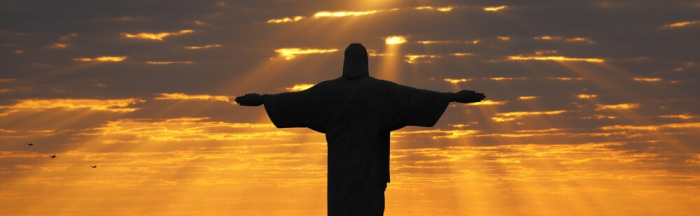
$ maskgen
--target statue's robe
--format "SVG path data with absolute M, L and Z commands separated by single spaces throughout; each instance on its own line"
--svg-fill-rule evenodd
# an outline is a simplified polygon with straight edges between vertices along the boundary
M 389 179 L 390 132 L 406 126 L 418 126 L 431 127 L 436 123 L 450 102 L 450 94 L 418 89 L 366 76 L 361 78 L 351 80 L 342 77 L 337 79 L 322 82 L 304 91 L 267 95 L 263 97 L 264 106 L 269 117 L 277 128 L 306 127 L 325 134 L 328 146 L 328 169 L 327 184 L 328 216 L 346 215 L 382 215 L 384 210 L 384 192 Z

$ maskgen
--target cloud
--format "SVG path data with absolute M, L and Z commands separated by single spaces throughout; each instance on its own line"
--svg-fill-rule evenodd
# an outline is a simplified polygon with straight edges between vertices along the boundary
M 405 36 L 387 36 L 389 37 L 385 37 L 385 44 L 391 45 L 394 44 L 403 44 L 407 42 Z
M 191 64 L 195 62 L 191 61 L 145 61 L 146 64 L 157 65 L 161 65 L 178 64 Z
M 691 129 L 700 128 L 700 122 L 692 122 L 688 123 L 674 123 L 658 125 L 620 125 L 606 126 L 600 128 L 603 130 L 608 130 L 631 131 L 655 131 L 665 129 Z
M 525 101 L 529 100 L 533 100 L 539 98 L 536 96 L 519 96 L 518 99 L 521 100 Z
M 292 87 L 290 87 L 286 88 L 287 91 L 294 92 L 301 91 L 305 90 L 314 86 L 316 84 L 296 84 Z
M 55 43 L 46 47 L 49 47 L 47 48 L 56 49 L 60 49 L 67 48 L 68 46 L 68 44 L 64 43 Z
M 288 131 L 276 130 L 275 126 L 269 123 L 260 124 L 246 123 L 233 123 L 217 121 L 211 121 L 207 118 L 196 118 L 182 117 L 155 121 L 151 120 L 129 119 L 122 119 L 109 122 L 98 128 L 94 129 L 95 132 L 89 135 L 98 135 L 111 140 L 130 141 L 132 136 L 141 139 L 159 141 L 197 141 L 216 140 L 221 141 L 244 140 L 257 140 L 261 139 L 272 140 L 286 140 L 297 134 Z
M 623 103 L 619 104 L 615 104 L 607 105 L 598 104 L 596 110 L 625 110 L 634 109 L 640 107 L 640 104 L 632 103 Z
M 200 46 L 185 46 L 184 49 L 191 50 L 209 49 L 214 48 L 218 48 L 222 46 L 221 44 L 206 44 L 208 45 Z
M 441 7 L 423 6 L 418 6 L 420 7 L 416 7 L 413 9 L 420 10 L 434 10 L 442 12 L 448 12 L 452 11 L 455 7 L 451 6 Z
M 482 101 L 474 103 L 470 103 L 467 105 L 472 106 L 497 106 L 504 105 L 508 103 L 508 101 L 500 101 L 486 100 L 482 100 Z
M 295 58 L 299 55 L 320 54 L 328 53 L 332 53 L 338 51 L 338 49 L 320 49 L 298 48 L 280 48 L 275 50 L 278 54 L 286 60 L 290 60 Z
M 562 110 L 555 110 L 551 111 L 520 111 L 514 112 L 496 113 L 494 117 L 492 117 L 492 120 L 496 122 L 501 122 L 514 121 L 520 119 L 524 117 L 532 116 L 553 115 L 558 115 L 564 113 L 568 111 Z
M 542 61 L 560 61 L 564 62 L 569 61 L 580 61 L 596 63 L 601 63 L 605 61 L 604 59 L 598 58 L 580 58 L 561 56 L 528 56 L 519 55 L 515 56 L 508 56 L 507 58 L 508 60 L 519 61 L 527 61 L 531 60 Z
M 687 120 L 691 119 L 695 119 L 699 118 L 699 116 L 686 114 L 680 114 L 676 115 L 662 115 L 658 117 L 665 118 L 677 118 Z
M 505 6 L 500 6 L 488 7 L 484 7 L 483 10 L 489 12 L 494 12 L 502 10 L 507 8 L 507 6 L 503 5 Z
M 396 138 L 416 136 L 427 136 L 433 139 L 456 139 L 461 138 L 467 136 L 471 136 L 479 132 L 476 130 L 444 130 L 436 129 L 434 130 L 425 130 L 403 131 L 396 131 L 391 134 L 392 138 Z
M 415 54 L 406 54 L 408 55 L 404 55 L 405 59 L 404 61 L 410 64 L 421 63 L 430 63 L 432 62 L 431 59 L 435 59 L 443 57 L 439 55 Z
M 467 79 L 465 78 L 457 79 L 446 78 L 444 79 L 443 80 L 452 84 L 456 84 L 470 81 L 474 80 L 472 79 Z
M 417 41 L 417 43 L 429 45 L 427 44 L 477 44 L 481 41 L 479 40 L 466 41 L 456 40 L 420 40 L 422 41 Z
M 634 81 L 645 82 L 658 82 L 662 80 L 661 78 L 655 77 L 634 77 L 633 79 Z
M 336 18 L 345 17 L 364 16 L 387 12 L 391 12 L 405 10 L 423 10 L 428 11 L 447 12 L 451 12 L 454 8 L 466 7 L 464 6 L 446 6 L 442 7 L 424 6 L 419 6 L 417 7 L 409 7 L 397 8 L 374 10 L 352 11 L 319 11 L 313 14 L 311 17 L 316 18 Z M 291 23 L 300 21 L 306 19 L 306 17 L 301 15 L 286 17 L 281 18 L 269 19 L 265 23 L 275 24 L 286 23 Z
M 584 99 L 588 99 L 595 98 L 598 96 L 594 94 L 579 94 L 578 93 L 577 98 Z
M 72 59 L 75 61 L 88 62 L 94 62 L 92 61 L 99 62 L 119 62 L 123 61 L 127 59 L 127 56 L 98 56 L 100 57 L 88 58 L 76 58 Z
M 194 30 L 188 29 L 184 29 L 186 30 L 181 30 L 178 32 L 161 32 L 155 33 L 149 32 L 145 32 L 133 34 L 129 33 L 122 33 L 122 35 L 126 38 L 144 39 L 151 40 L 163 41 L 166 37 L 177 36 L 183 35 L 186 34 L 190 34 L 194 32 Z
M 286 17 L 278 19 L 270 19 L 265 22 L 267 23 L 281 23 L 296 22 L 301 20 L 305 18 L 304 16 L 295 16 L 293 17 Z
M 97 111 L 118 112 L 132 112 L 138 109 L 131 107 L 132 105 L 145 102 L 145 100 L 133 98 L 123 99 L 75 99 L 69 98 L 67 99 L 23 99 L 12 105 L 0 106 L 0 109 L 6 110 L 0 114 L 0 116 L 9 115 L 7 114 L 22 111 L 29 111 L 27 110 L 42 111 L 52 109 L 63 109 L 67 110 L 84 109 Z
M 313 15 L 315 18 L 326 17 L 336 17 L 355 16 L 359 16 L 373 14 L 378 12 L 381 10 L 371 10 L 367 11 L 322 11 L 318 12 Z
M 161 93 L 156 97 L 153 98 L 156 100 L 210 100 L 215 101 L 230 102 L 228 96 L 212 95 L 191 95 L 183 93 Z
M 697 20 L 693 21 L 684 21 L 668 24 L 663 26 L 662 28 L 666 29 L 673 28 L 680 28 L 692 26 L 699 24 L 700 24 L 700 20 Z

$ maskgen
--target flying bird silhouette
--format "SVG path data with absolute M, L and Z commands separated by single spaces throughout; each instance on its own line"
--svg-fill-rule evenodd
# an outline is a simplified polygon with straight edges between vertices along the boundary
M 90 167 L 95 168 L 98 166 L 94 165 Z
M 28 146 L 33 146 L 33 143 L 27 143 Z
M 55 155 L 51 155 L 50 158 L 55 158 L 57 156 Z

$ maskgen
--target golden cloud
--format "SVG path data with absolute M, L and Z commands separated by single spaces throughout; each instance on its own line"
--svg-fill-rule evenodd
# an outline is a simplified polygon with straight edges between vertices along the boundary
M 405 61 L 410 64 L 413 64 L 418 62 L 418 60 L 423 59 L 428 59 L 428 60 L 424 60 L 423 61 L 423 63 L 429 63 L 431 62 L 429 59 L 441 58 L 440 57 L 442 56 L 438 55 L 422 55 L 408 54 L 403 56 L 406 58 Z
M 478 130 L 450 130 L 432 129 L 430 130 L 423 130 L 405 131 L 401 130 L 392 132 L 391 134 L 392 138 L 405 137 L 413 135 L 424 135 L 429 136 L 433 139 L 442 139 L 440 138 L 454 139 L 461 138 L 465 136 L 469 136 L 478 133 Z
M 641 126 L 635 125 L 620 125 L 606 126 L 600 128 L 603 130 L 619 130 L 623 131 L 630 130 L 655 131 L 663 129 L 681 129 L 696 128 L 700 128 L 700 122 L 694 122 L 690 123 L 676 123 L 657 125 L 645 125 Z
M 499 81 L 503 81 L 520 80 L 527 80 L 527 78 L 525 77 L 491 77 L 486 79 L 489 79 L 487 80 Z
M 634 81 L 645 82 L 658 82 L 662 80 L 661 78 L 653 77 L 634 77 L 633 79 Z
M 621 103 L 623 104 L 604 105 L 602 105 L 598 104 L 596 110 L 625 110 L 637 108 L 641 105 L 638 104 L 628 103 Z
M 576 58 L 561 56 L 525 56 L 519 55 L 517 56 L 508 56 L 508 60 L 521 61 L 533 60 L 540 61 L 582 61 L 596 63 L 600 63 L 604 62 L 604 60 L 599 58 Z
M 158 96 L 153 99 L 160 100 L 211 100 L 216 101 L 229 102 L 229 98 L 228 96 L 206 95 L 190 95 L 183 93 L 160 93 L 159 96 Z
M 82 109 L 86 109 L 98 111 L 117 112 L 132 112 L 137 110 L 138 108 L 129 107 L 134 104 L 145 102 L 145 100 L 131 98 L 127 99 L 50 99 L 29 99 L 19 100 L 17 104 L 6 106 L 0 106 L 3 109 L 7 109 L 4 113 L 0 113 L 0 117 L 14 112 L 30 110 L 35 111 L 42 111 L 50 109 L 64 109 L 69 110 Z
M 407 42 L 406 38 L 403 36 L 389 36 L 385 38 L 385 44 L 391 45 L 394 44 L 402 44 Z
M 693 21 L 685 21 L 668 24 L 663 26 L 662 28 L 677 28 L 686 27 L 692 25 L 700 24 L 700 20 L 697 20 Z
M 182 30 L 178 32 L 169 32 L 151 33 L 147 32 L 143 33 L 132 34 L 128 33 L 122 33 L 123 36 L 127 38 L 132 38 L 143 39 L 154 40 L 163 41 L 164 38 L 172 36 L 176 36 L 193 33 L 195 31 L 193 30 L 185 29 L 187 30 Z
M 68 44 L 64 43 L 55 43 L 46 47 L 53 49 L 58 49 L 67 48 L 68 46 Z
M 296 84 L 292 87 L 287 88 L 286 87 L 287 91 L 293 92 L 296 92 L 305 90 L 314 86 L 314 84 Z
M 274 50 L 280 55 L 280 56 L 285 58 L 286 60 L 290 60 L 295 58 L 298 55 L 317 54 L 328 53 L 332 53 L 338 51 L 338 49 L 315 49 L 295 48 L 282 48 Z
M 584 78 L 576 77 L 578 78 L 568 77 L 548 77 L 550 78 L 546 78 L 552 80 L 569 81 L 579 81 L 584 80 Z
M 563 37 L 555 36 L 551 36 L 545 35 L 543 36 L 536 37 L 533 39 L 540 40 L 561 40 L 562 38 Z
M 591 43 L 595 43 L 595 42 L 587 38 L 579 37 L 573 37 L 575 38 L 571 38 L 565 39 L 565 41 L 570 42 L 582 42 Z
M 417 43 L 424 44 L 465 44 L 478 44 L 479 42 L 478 38 L 477 40 L 468 41 L 450 40 L 425 40 L 417 41 Z
M 535 40 L 542 40 L 559 41 L 572 42 L 576 42 L 595 43 L 595 42 L 590 39 L 582 37 L 564 38 L 560 36 L 556 36 L 542 35 L 544 36 L 534 37 Z
M 471 53 L 451 53 L 448 55 L 460 57 L 467 56 L 472 56 L 475 54 Z
M 507 104 L 508 101 L 498 101 L 486 100 L 482 100 L 482 101 L 474 103 L 470 103 L 467 105 L 472 106 L 490 106 L 499 105 L 503 105 Z
M 209 118 L 188 118 L 184 117 L 180 118 L 167 119 L 159 121 L 152 121 L 128 119 L 123 119 L 115 121 L 111 121 L 101 127 L 97 128 L 98 132 L 94 135 L 100 135 L 108 138 L 112 137 L 117 139 L 126 135 L 158 141 L 192 141 L 215 140 L 284 140 L 295 134 L 291 132 L 283 130 L 277 130 L 273 124 L 269 123 L 260 124 L 246 123 L 237 123 L 209 121 Z M 234 129 L 253 129 L 253 131 L 241 132 L 234 131 Z
M 296 22 L 301 20 L 304 19 L 304 16 L 295 16 L 293 17 L 286 17 L 278 19 L 271 19 L 266 21 L 266 23 L 281 23 Z
M 124 56 L 99 56 L 101 57 L 89 58 L 76 58 L 72 59 L 75 61 L 90 62 L 96 61 L 97 62 L 119 62 L 123 61 L 128 57 Z
M 217 48 L 223 46 L 220 44 L 208 44 L 210 45 L 198 46 L 185 46 L 184 49 L 193 50 L 206 49 L 213 48 Z
M 530 116 L 552 115 L 557 115 L 567 112 L 564 110 L 555 110 L 553 111 L 523 111 L 515 112 L 497 113 L 495 117 L 492 117 L 492 120 L 499 122 L 513 121 L 523 117 Z
M 324 17 L 336 17 L 355 16 L 359 16 L 373 14 L 378 12 L 381 10 L 372 10 L 368 11 L 322 11 L 318 12 L 313 15 L 315 18 Z
M 464 78 L 460 79 L 453 79 L 447 78 L 443 80 L 452 84 L 457 84 L 459 83 L 471 81 L 473 79 L 468 79 Z
M 536 99 L 539 97 L 535 96 L 521 96 L 517 98 L 520 100 L 531 100 Z
M 698 116 L 686 114 L 680 114 L 676 115 L 663 115 L 658 117 L 665 118 L 675 118 L 684 119 L 686 120 L 691 119 L 698 118 Z
M 454 9 L 454 7 L 450 6 L 444 7 L 440 7 L 424 6 L 420 6 L 418 7 L 414 7 L 414 9 L 419 10 L 436 10 L 442 12 L 448 12 Z
M 402 8 L 396 8 L 381 10 L 352 11 L 321 11 L 314 13 L 313 18 L 319 18 L 340 17 L 363 16 L 374 14 L 382 12 L 388 12 L 402 10 L 406 9 L 425 10 L 429 10 L 441 12 L 449 12 L 458 6 L 432 7 L 434 6 L 420 6 L 422 7 Z M 266 23 L 275 24 L 284 23 L 288 23 L 297 22 L 307 18 L 304 16 L 292 16 L 275 19 L 270 19 L 266 21 Z
M 597 96 L 598 95 L 590 94 L 580 94 L 576 96 L 581 99 L 585 99 L 596 98 Z
M 508 7 L 506 6 L 495 6 L 493 7 L 484 7 L 483 10 L 489 12 L 494 12 L 502 10 Z
M 146 64 L 157 65 L 177 64 L 191 64 L 194 62 L 190 61 L 145 61 Z

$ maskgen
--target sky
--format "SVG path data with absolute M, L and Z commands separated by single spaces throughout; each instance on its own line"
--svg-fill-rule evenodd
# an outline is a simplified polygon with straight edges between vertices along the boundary
M 391 182 L 386 191 L 386 215 L 459 215 L 482 216 L 541 215 L 695 215 L 700 209 L 700 99 L 697 95 L 700 69 L 700 0 L 636 0 L 584 1 L 576 0 L 492 1 L 384 0 L 327 1 L 313 0 L 226 1 L 78 1 L 2 0 L 0 8 L 0 215 L 324 215 L 326 211 L 326 145 L 324 135 L 305 128 L 276 129 L 262 107 L 241 107 L 232 100 L 237 96 L 252 92 L 269 94 L 302 90 L 320 82 L 342 76 L 343 50 L 351 43 L 361 43 L 369 50 L 370 76 L 414 87 L 452 93 L 463 89 L 484 92 L 487 100 L 472 104 L 452 103 L 434 127 L 406 127 L 391 134 Z

